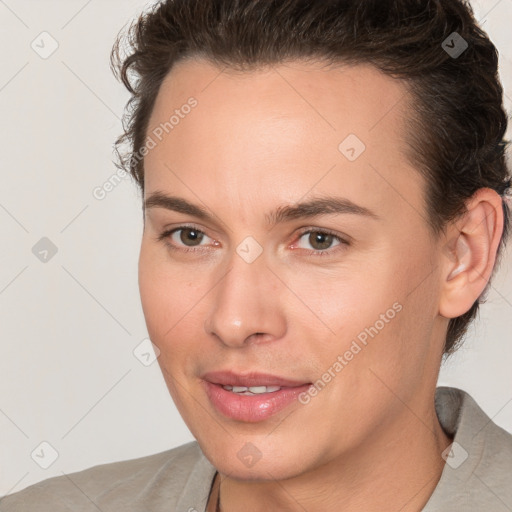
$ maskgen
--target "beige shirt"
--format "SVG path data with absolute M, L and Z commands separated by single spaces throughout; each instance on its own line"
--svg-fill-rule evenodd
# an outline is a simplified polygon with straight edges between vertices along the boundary
M 135 459 L 99 465 L 77 472 L 50 478 L 0 499 L 0 512 L 136 512 L 204 512 L 216 470 L 203 455 L 196 441 L 163 452 Z M 443 428 L 451 435 L 455 435 L 451 449 L 446 455 L 446 462 L 439 482 L 422 512 L 512 512 L 512 435 L 496 425 L 467 393 L 457 388 L 437 387 L 436 392 L 436 411 Z

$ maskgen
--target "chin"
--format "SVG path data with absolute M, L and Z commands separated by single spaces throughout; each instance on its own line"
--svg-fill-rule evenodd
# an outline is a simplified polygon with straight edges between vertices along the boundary
M 279 450 L 263 437 L 254 437 L 252 442 L 248 436 L 244 436 L 244 438 L 239 440 L 229 437 L 224 446 L 218 443 L 205 443 L 198 441 L 203 452 L 213 466 L 220 472 L 236 480 L 247 481 L 255 480 L 262 481 L 282 480 L 294 477 L 306 471 L 307 463 L 301 450 L 294 450 L 288 446 L 286 451 Z

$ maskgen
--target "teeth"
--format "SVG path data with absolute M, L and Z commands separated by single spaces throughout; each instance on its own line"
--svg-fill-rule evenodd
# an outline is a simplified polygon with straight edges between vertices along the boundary
M 249 391 L 256 394 L 259 393 L 274 392 L 282 388 L 279 387 L 281 386 L 255 386 L 253 387 L 249 387 Z
M 282 388 L 279 386 L 253 386 L 249 387 L 243 386 L 238 386 L 224 385 L 223 388 L 230 391 L 241 394 L 246 395 L 260 394 L 265 393 L 269 393 L 277 391 Z

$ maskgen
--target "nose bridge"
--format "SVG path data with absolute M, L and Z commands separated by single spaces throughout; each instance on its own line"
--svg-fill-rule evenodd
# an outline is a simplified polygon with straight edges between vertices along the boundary
M 284 327 L 284 320 L 277 302 L 278 295 L 275 291 L 275 276 L 267 269 L 264 254 L 260 253 L 255 259 L 247 258 L 247 246 L 242 242 L 236 252 L 232 254 L 227 271 L 215 288 L 213 303 L 205 323 L 206 332 L 210 335 L 215 334 L 224 344 L 235 347 L 244 345 L 252 335 L 259 334 L 258 340 L 282 336 Z

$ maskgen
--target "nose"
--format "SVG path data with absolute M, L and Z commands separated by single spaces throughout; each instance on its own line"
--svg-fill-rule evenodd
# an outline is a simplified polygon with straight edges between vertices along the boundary
M 264 343 L 283 337 L 286 331 L 285 313 L 279 300 L 282 293 L 282 285 L 271 270 L 267 267 L 263 254 L 249 264 L 234 251 L 231 259 L 229 268 L 210 294 L 211 300 L 211 306 L 204 325 L 208 336 L 214 336 L 225 345 L 234 348 L 240 348 L 252 343 Z

